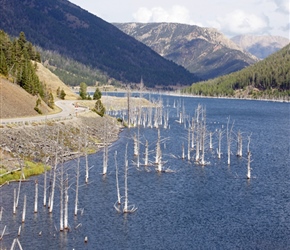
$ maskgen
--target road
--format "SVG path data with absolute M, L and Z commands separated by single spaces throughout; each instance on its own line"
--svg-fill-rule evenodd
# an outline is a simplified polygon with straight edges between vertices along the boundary
M 75 107 L 75 103 L 78 101 L 72 100 L 60 100 L 55 102 L 55 105 L 59 107 L 62 111 L 58 113 L 54 114 L 38 116 L 24 117 L 12 118 L 4 119 L 0 119 L 0 124 L 18 123 L 35 122 L 41 122 L 47 120 L 59 120 L 70 119 L 78 115 L 77 114 L 77 113 L 84 112 L 88 111 L 88 108 L 84 107 Z

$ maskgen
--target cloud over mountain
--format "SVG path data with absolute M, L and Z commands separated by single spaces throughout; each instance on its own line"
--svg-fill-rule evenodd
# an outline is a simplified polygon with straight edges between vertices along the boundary
M 258 33 L 262 34 L 266 32 L 266 31 L 270 29 L 269 25 L 269 21 L 267 17 L 264 15 L 257 15 L 250 13 L 246 13 L 245 11 L 237 9 L 232 12 L 229 13 L 224 16 L 221 16 L 217 18 L 217 20 L 211 23 L 214 27 L 218 29 L 227 34 L 233 35 L 238 34 L 247 34 Z
M 142 7 L 137 10 L 133 15 L 134 18 L 136 22 L 148 23 L 149 22 L 169 22 L 195 24 L 197 24 L 192 20 L 191 19 L 189 10 L 185 7 L 180 5 L 173 5 L 171 8 L 167 9 L 160 7 L 156 7 L 150 8 Z

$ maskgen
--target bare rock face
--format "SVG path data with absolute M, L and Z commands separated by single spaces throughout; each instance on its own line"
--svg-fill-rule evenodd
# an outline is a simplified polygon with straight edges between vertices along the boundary
M 284 47 L 288 44 L 289 44 L 290 40 L 286 38 L 278 36 L 265 36 L 243 35 L 239 35 L 241 36 L 236 36 L 231 39 L 234 42 L 243 49 L 261 59 L 263 59 L 272 54 L 276 52 Z
M 114 25 L 127 34 L 132 36 L 136 39 L 145 44 L 162 56 L 184 67 L 201 78 L 206 79 L 212 78 L 239 70 L 258 61 L 256 57 L 244 51 L 236 44 L 215 29 L 211 28 L 203 28 L 193 25 L 189 25 L 173 23 L 149 23 L 145 24 L 139 23 L 119 23 Z

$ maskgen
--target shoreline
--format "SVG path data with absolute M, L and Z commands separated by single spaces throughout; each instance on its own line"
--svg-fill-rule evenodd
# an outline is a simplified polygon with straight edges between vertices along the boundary
M 211 96 L 193 95 L 186 93 L 186 94 L 174 92 L 175 91 L 149 91 L 131 90 L 130 93 L 136 93 L 149 94 L 164 95 L 181 97 L 185 97 L 202 98 L 224 99 L 241 100 L 260 101 L 278 102 L 285 103 L 290 103 L 290 96 L 288 100 L 282 99 L 272 99 L 259 98 L 242 97 L 244 98 L 235 97 L 219 96 L 221 97 Z M 125 90 L 116 90 L 118 91 L 113 91 L 101 92 L 104 93 L 127 93 L 127 91 Z
M 42 124 L 34 126 L 22 126 L 11 128 L 0 128 L 0 154 L 1 158 L 0 165 L 1 174 L 8 172 L 13 172 L 17 169 L 19 174 L 20 163 L 26 170 L 31 168 L 25 163 L 30 162 L 32 165 L 38 163 L 38 169 L 43 168 L 42 173 L 24 175 L 27 177 L 42 174 L 45 172 L 44 166 L 54 167 L 55 157 L 62 158 L 64 162 L 89 154 L 97 153 L 103 148 L 104 132 L 105 124 L 108 131 L 108 145 L 119 139 L 119 135 L 124 126 L 114 118 L 109 116 L 101 117 L 92 112 L 92 113 L 80 116 L 74 122 L 68 121 L 64 121 L 47 124 Z M 1 176 L 0 179 L 3 182 L 0 187 L 6 184 L 6 179 Z M 86 142 L 84 141 L 85 135 L 88 138 Z M 57 151 L 61 153 L 56 156 Z M 16 177 L 13 181 L 17 181 Z M 11 176 L 18 176 L 16 174 Z

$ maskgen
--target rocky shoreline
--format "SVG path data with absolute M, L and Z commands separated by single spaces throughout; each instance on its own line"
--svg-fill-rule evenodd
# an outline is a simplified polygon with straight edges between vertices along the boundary
M 25 160 L 36 162 L 40 162 L 44 164 L 53 165 L 56 153 L 58 151 L 58 158 L 67 161 L 82 155 L 96 152 L 100 150 L 103 146 L 105 130 L 107 134 L 107 143 L 111 143 L 117 140 L 120 130 L 123 126 L 117 119 L 107 116 L 101 117 L 90 111 L 88 114 L 74 118 L 71 120 L 56 122 L 48 122 L 40 124 L 35 124 L 27 126 L 17 126 L 8 128 L 6 127 L 0 129 L 0 162 L 1 172 L 12 171 L 15 169 L 19 169 L 19 165 Z

